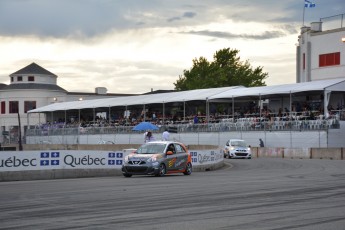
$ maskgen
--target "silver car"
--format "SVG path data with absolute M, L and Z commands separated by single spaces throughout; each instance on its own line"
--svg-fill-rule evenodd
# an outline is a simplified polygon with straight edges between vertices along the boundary
M 122 168 L 122 172 L 125 177 L 130 177 L 133 175 L 149 175 L 162 176 L 166 174 L 175 173 L 182 173 L 185 175 L 190 175 L 192 172 L 192 168 L 191 157 L 186 147 L 182 143 L 169 141 L 155 141 L 146 143 L 141 146 L 134 152 L 126 156 Z

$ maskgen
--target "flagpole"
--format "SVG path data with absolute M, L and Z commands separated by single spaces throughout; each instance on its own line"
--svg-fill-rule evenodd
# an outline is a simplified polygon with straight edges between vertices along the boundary
M 306 9 L 305 4 L 305 0 L 303 0 L 303 20 L 302 27 L 304 27 L 305 13 L 305 7 Z
M 303 25 L 304 27 L 305 15 L 305 8 L 311 8 L 315 7 L 315 3 L 311 2 L 313 1 L 308 0 L 304 0 L 303 11 Z

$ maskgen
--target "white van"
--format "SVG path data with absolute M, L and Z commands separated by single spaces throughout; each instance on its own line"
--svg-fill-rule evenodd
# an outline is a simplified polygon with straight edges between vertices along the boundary
M 242 158 L 251 159 L 251 150 L 244 140 L 238 139 L 232 139 L 228 140 L 223 151 L 224 155 L 224 158 Z

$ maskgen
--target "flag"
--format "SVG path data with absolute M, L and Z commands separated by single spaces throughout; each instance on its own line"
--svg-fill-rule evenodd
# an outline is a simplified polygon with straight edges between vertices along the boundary
M 316 6 L 315 3 L 312 2 L 308 0 L 305 0 L 304 3 L 305 8 L 312 8 Z

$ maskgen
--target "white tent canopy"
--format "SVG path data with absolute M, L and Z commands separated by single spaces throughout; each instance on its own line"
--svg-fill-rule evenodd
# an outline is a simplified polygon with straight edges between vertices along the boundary
M 215 95 L 232 89 L 241 88 L 246 88 L 242 86 L 234 86 L 232 87 L 228 87 L 214 88 L 183 91 L 167 93 L 153 94 L 142 95 L 134 96 L 120 97 L 101 99 L 88 100 L 56 103 L 45 106 L 32 110 L 28 111 L 28 113 L 39 113 L 57 111 L 85 109 L 108 107 L 123 106 L 138 105 L 153 104 L 160 103 L 160 104 L 172 102 L 179 102 L 201 100 L 206 100 L 210 97 Z
M 87 109 L 107 107 L 138 105 L 177 102 L 194 101 L 198 100 L 215 101 L 218 99 L 227 99 L 239 97 L 254 96 L 272 95 L 298 93 L 298 92 L 319 91 L 323 91 L 327 96 L 327 92 L 336 91 L 345 91 L 345 79 L 338 79 L 322 80 L 309 82 L 290 84 L 256 87 L 247 88 L 240 86 L 192 90 L 167 93 L 153 94 L 112 98 L 77 101 L 56 103 L 28 111 L 28 113 L 41 113 L 45 112 Z
M 302 92 L 315 91 L 325 91 L 323 90 L 332 91 L 345 91 L 345 79 L 333 79 L 329 80 L 323 80 L 308 82 L 299 83 L 291 84 L 278 85 L 257 87 L 245 88 L 229 90 L 209 97 L 210 100 L 216 99 L 227 98 L 232 98 L 250 96 L 256 96 L 286 94 Z

